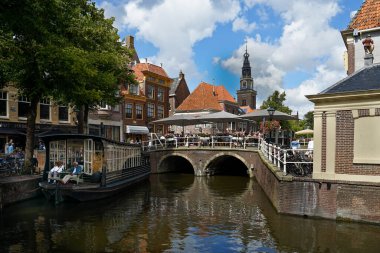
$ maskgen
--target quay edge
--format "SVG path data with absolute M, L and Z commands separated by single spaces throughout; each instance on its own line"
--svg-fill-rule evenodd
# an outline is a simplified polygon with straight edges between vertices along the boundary
M 11 204 L 22 201 L 41 196 L 41 192 L 40 192 L 38 184 L 41 180 L 41 175 L 24 175 L 22 176 L 16 176 L 4 177 L 0 178 L 0 209 L 1 209 Z

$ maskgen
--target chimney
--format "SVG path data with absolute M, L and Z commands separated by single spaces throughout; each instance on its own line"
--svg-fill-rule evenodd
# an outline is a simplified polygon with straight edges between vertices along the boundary
M 184 79 L 185 76 L 183 72 L 181 71 L 183 70 L 180 70 L 179 75 L 179 79 Z
M 216 96 L 215 87 L 213 84 L 213 96 Z
M 134 49 L 134 37 L 130 35 L 128 35 L 125 39 L 126 45 L 128 49 Z
M 364 65 L 365 67 L 370 66 L 373 64 L 374 59 L 373 54 L 370 54 L 366 53 L 364 57 Z

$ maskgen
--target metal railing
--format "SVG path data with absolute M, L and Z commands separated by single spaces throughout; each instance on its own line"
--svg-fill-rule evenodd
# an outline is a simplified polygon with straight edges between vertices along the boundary
M 242 149 L 253 148 L 258 149 L 259 145 L 259 138 L 247 137 L 221 136 L 211 136 L 207 137 L 195 136 L 189 136 L 187 137 L 178 137 L 164 138 L 150 139 L 152 140 L 142 142 L 142 147 L 143 151 L 148 151 L 164 149 L 173 148 L 228 148 L 226 149 L 238 148 Z
M 284 175 L 290 174 L 294 176 L 311 176 L 313 169 L 313 149 L 293 149 L 281 148 L 280 146 L 262 141 L 260 143 L 260 150 L 267 159 L 271 163 L 277 167 L 281 170 L 282 169 Z
M 312 174 L 313 166 L 313 149 L 292 149 L 266 142 L 265 140 L 248 136 L 243 137 L 227 136 L 210 136 L 208 137 L 192 136 L 184 137 L 157 138 L 142 142 L 142 147 L 143 151 L 148 151 L 170 149 L 184 149 L 199 148 L 222 149 L 242 149 L 259 150 L 270 163 L 282 170 L 284 175 L 290 174 L 293 176 L 309 176 Z

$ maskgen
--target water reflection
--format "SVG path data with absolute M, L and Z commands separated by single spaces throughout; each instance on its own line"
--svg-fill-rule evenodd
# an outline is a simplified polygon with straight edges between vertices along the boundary
M 197 177 L 187 174 L 152 175 L 150 181 L 111 199 L 87 203 L 66 203 L 55 207 L 43 199 L 38 199 L 18 204 L 5 209 L 1 215 L 0 252 L 166 252 L 345 252 L 377 252 L 380 244 L 380 226 L 351 223 L 337 223 L 333 221 L 282 215 L 277 214 L 257 183 L 245 177 Z

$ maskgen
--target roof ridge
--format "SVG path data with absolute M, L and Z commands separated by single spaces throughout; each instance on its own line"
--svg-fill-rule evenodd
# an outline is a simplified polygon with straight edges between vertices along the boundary
M 365 0 L 360 7 L 356 12 L 354 16 L 355 17 L 352 17 L 348 26 L 347 28 L 348 30 L 356 19 L 358 15 L 361 11 L 364 4 L 367 0 Z

